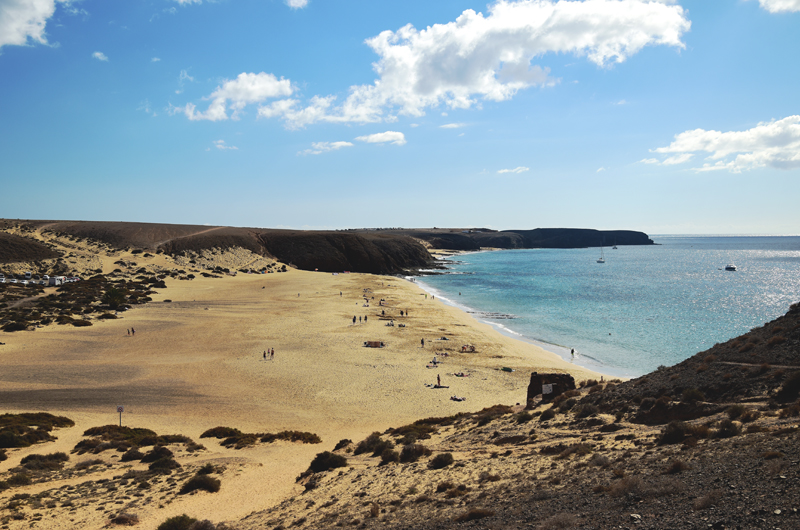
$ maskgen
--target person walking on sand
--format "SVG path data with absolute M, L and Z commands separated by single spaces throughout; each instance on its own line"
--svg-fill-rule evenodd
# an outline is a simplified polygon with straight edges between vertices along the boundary
M 424 348 L 425 342 L 423 337 L 421 340 L 421 347 Z
M 356 316 L 353 316 L 353 325 L 355 325 L 356 321 Z
M 131 332 L 130 334 L 130 329 L 127 329 L 127 335 L 130 336 Z
M 135 335 L 135 330 L 132 326 L 131 331 L 131 335 Z
M 359 323 L 363 322 L 362 321 L 362 317 L 360 315 L 359 317 Z
M 441 385 L 440 375 L 438 373 L 437 375 L 437 387 L 440 387 Z
M 368 322 L 367 321 L 368 316 L 365 315 L 364 318 L 364 323 Z
M 270 354 L 270 360 L 274 360 L 274 357 L 275 353 L 274 348 L 272 348 Z
M 266 349 L 263 353 L 263 360 L 266 361 L 267 355 Z

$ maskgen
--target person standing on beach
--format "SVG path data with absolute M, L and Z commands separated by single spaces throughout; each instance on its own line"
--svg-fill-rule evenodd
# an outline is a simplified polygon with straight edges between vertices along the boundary
M 130 334 L 130 329 L 127 329 L 127 335 L 130 336 L 131 332 Z
M 437 387 L 440 387 L 441 385 L 440 376 L 441 375 L 437 374 Z
M 573 347 L 571 350 L 571 356 L 574 360 L 575 352 L 574 348 Z
M 362 317 L 360 315 L 359 317 L 359 323 L 363 322 L 362 321 Z
M 356 316 L 353 316 L 353 324 L 357 323 L 356 322 Z
M 421 347 L 424 348 L 425 342 L 423 337 L 421 340 Z
M 131 331 L 131 335 L 135 335 L 135 330 L 132 326 Z
M 274 354 L 275 356 L 274 348 L 272 348 L 271 351 L 270 356 L 270 360 L 274 360 Z
M 267 356 L 266 349 L 263 353 L 263 360 L 266 361 Z
M 364 323 L 368 322 L 367 321 L 368 316 L 365 315 L 364 318 Z

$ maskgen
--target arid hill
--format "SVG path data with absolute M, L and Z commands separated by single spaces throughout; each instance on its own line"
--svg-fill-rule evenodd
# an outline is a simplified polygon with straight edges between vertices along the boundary
M 477 250 L 488 247 L 506 249 L 561 248 L 580 248 L 619 245 L 653 245 L 653 241 L 645 234 L 641 232 L 623 230 L 607 231 L 588 229 L 560 228 L 539 228 L 531 230 L 511 230 L 499 231 L 482 228 L 473 229 L 459 228 L 436 228 L 432 229 L 395 229 L 381 230 L 380 233 L 406 235 L 422 241 L 431 248 L 451 250 Z M 356 231 L 360 233 L 369 233 L 372 231 Z
M 414 239 L 398 234 L 313 231 L 278 230 L 253 228 L 221 227 L 140 223 L 73 221 L 5 221 L 5 226 L 21 225 L 36 230 L 47 230 L 57 233 L 100 242 L 114 248 L 136 248 L 156 252 L 161 251 L 173 255 L 188 251 L 197 251 L 215 248 L 223 249 L 241 247 L 260 255 L 270 257 L 305 270 L 317 269 L 328 272 L 345 271 L 372 273 L 396 273 L 411 268 L 423 266 L 432 259 L 426 249 Z M 33 253 L 18 245 L 9 249 L 7 261 L 31 261 Z M 16 239 L 25 240 L 24 236 Z
M 37 241 L 28 238 L 6 233 L 0 232 L 0 263 L 6 263 L 24 261 L 36 261 L 57 258 L 60 254 Z

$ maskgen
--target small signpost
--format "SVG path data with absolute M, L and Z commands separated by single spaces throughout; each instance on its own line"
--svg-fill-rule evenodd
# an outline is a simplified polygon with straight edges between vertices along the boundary
M 542 396 L 546 395 L 554 393 L 553 392 L 553 384 L 543 384 L 542 387 Z
M 118 405 L 117 408 L 117 412 L 119 413 L 120 417 L 120 428 L 122 425 L 122 414 L 124 411 L 124 406 L 120 405 Z

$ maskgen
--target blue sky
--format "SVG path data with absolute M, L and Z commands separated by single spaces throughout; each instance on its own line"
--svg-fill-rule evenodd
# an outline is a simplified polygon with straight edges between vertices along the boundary
M 800 234 L 800 64 L 800 0 L 653 1 L 623 0 L 470 2 L 460 1 L 198 0 L 194 1 L 0 0 L 0 216 L 7 218 L 104 220 L 299 228 L 474 226 L 497 228 L 578 227 L 643 230 L 649 233 L 711 233 Z

